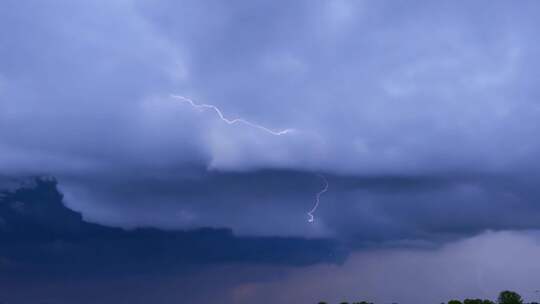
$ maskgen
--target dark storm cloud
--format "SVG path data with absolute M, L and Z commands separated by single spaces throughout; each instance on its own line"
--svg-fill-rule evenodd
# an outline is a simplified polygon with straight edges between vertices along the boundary
M 131 227 L 152 226 L 158 217 L 162 226 L 170 228 L 178 227 L 191 228 L 208 226 L 233 227 L 234 231 L 243 235 L 304 235 L 334 237 L 350 241 L 357 246 L 364 246 L 376 243 L 420 239 L 437 242 L 473 234 L 489 229 L 501 230 L 516 229 L 536 229 L 540 220 L 540 207 L 537 203 L 540 194 L 536 186 L 537 179 L 514 175 L 487 174 L 465 175 L 458 174 L 416 175 L 411 176 L 391 175 L 350 176 L 325 174 L 330 186 L 330 191 L 324 194 L 315 215 L 316 219 L 314 224 L 307 223 L 307 212 L 313 206 L 315 193 L 322 188 L 323 182 L 318 176 L 310 172 L 277 170 L 236 173 L 202 171 L 187 178 L 181 174 L 162 177 L 119 178 L 116 183 L 108 179 L 73 179 L 65 188 L 68 206 L 78 210 L 91 210 L 84 213 L 86 220 L 109 225 Z M 75 197 L 86 197 L 84 201 L 76 201 Z M 79 184 L 92 186 L 78 189 Z
M 208 303 L 218 299 L 225 303 L 283 303 L 356 298 L 359 292 L 378 302 L 422 303 L 446 300 L 455 296 L 493 296 L 499 289 L 514 288 L 525 294 L 534 288 L 538 237 L 535 233 L 498 231 L 540 229 L 539 117 L 538 2 L 470 1 L 435 2 L 357 1 L 190 1 L 27 1 L 3 0 L 0 5 L 0 285 L 0 301 L 68 303 Z M 212 111 L 199 111 L 170 97 L 173 93 L 218 106 L 227 118 L 243 118 L 273 129 L 293 128 L 297 131 L 286 136 L 273 136 L 244 125 L 226 125 Z M 323 174 L 330 184 L 310 225 L 306 216 L 323 184 L 317 174 Z M 48 182 L 27 182 L 35 175 L 55 176 L 60 193 Z
M 342 261 L 347 253 L 337 242 L 325 239 L 282 238 L 276 237 L 237 237 L 228 229 L 203 229 L 188 231 L 167 231 L 148 228 L 144 229 L 126 230 L 119 228 L 113 228 L 85 222 L 80 214 L 66 208 L 62 203 L 62 194 L 58 192 L 55 180 L 47 180 L 37 179 L 34 184 L 12 191 L 3 191 L 0 200 L 0 257 L 3 262 L 2 273 L 12 273 L 16 275 L 44 273 L 50 276 L 60 274 L 117 274 L 158 272 L 162 274 L 184 272 L 196 265 L 232 263 L 253 263 L 277 265 L 307 265 L 315 263 L 336 263 Z
M 540 252 L 539 236 L 537 232 L 490 232 L 448 244 L 435 250 L 399 249 L 388 250 L 384 249 L 363 251 L 351 256 L 344 265 L 318 265 L 292 270 L 285 280 L 271 280 L 260 282 L 243 282 L 230 290 L 230 303 L 316 303 L 322 300 L 332 303 L 367 300 L 376 303 L 443 303 L 455 298 L 459 299 L 480 297 L 495 300 L 497 295 L 501 290 L 510 289 L 517 291 L 524 297 L 524 302 L 532 302 L 538 299 L 536 284 L 539 266 L 532 262 Z
M 535 187 L 540 171 L 537 163 L 539 118 L 536 58 L 539 47 L 536 36 L 535 1 L 512 5 L 502 2 L 415 3 L 340 1 L 298 1 L 286 5 L 268 0 L 233 3 L 189 1 L 117 1 L 72 2 L 3 1 L 0 18 L 0 169 L 5 176 L 52 175 L 58 178 L 68 206 L 80 212 L 87 221 L 126 227 L 151 226 L 161 228 L 227 227 L 242 235 L 321 236 L 350 239 L 360 243 L 443 238 L 473 233 L 487 229 L 521 229 L 538 227 L 538 192 Z M 219 106 L 229 118 L 242 117 L 272 128 L 295 128 L 297 133 L 276 137 L 242 126 L 225 125 L 211 112 L 200 112 L 169 97 L 174 93 Z M 315 173 L 323 173 L 330 181 L 330 191 L 324 195 L 313 226 L 305 222 L 321 183 Z M 507 217 L 509 209 L 517 216 Z

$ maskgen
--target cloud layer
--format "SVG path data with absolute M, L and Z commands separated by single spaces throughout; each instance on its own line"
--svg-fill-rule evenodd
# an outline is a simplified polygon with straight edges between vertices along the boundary
M 268 1 L 252 1 L 226 5 L 220 2 L 179 1 L 57 2 L 53 3 L 5 1 L 0 6 L 0 169 L 5 176 L 57 175 L 69 206 L 91 221 L 124 227 L 151 226 L 165 228 L 228 227 L 241 234 L 262 235 L 330 236 L 351 239 L 360 243 L 397 241 L 405 239 L 439 239 L 491 229 L 538 229 L 537 182 L 540 171 L 537 163 L 540 108 L 537 103 L 536 56 L 539 47 L 534 29 L 538 27 L 534 1 L 515 5 L 502 2 L 455 2 L 446 4 L 342 1 L 299 1 L 289 5 Z M 229 117 L 246 119 L 273 129 L 293 128 L 299 131 L 285 136 L 273 136 L 245 126 L 224 124 L 211 112 L 200 112 L 169 97 L 173 93 L 218 106 Z M 324 173 L 331 183 L 312 226 L 305 223 L 320 183 L 314 173 Z M 517 213 L 512 219 L 505 215 L 509 209 Z

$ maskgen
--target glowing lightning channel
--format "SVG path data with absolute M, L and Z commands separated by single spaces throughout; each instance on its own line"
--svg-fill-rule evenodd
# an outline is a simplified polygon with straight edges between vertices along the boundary
M 240 118 L 232 119 L 227 119 L 223 114 L 220 109 L 213 105 L 207 104 L 197 104 L 192 100 L 183 96 L 177 95 L 170 95 L 171 97 L 190 104 L 193 108 L 197 109 L 206 110 L 206 109 L 213 110 L 219 117 L 222 121 L 230 125 L 236 124 L 238 123 L 247 125 L 254 128 L 257 128 L 270 134 L 277 136 L 285 135 L 290 133 L 294 131 L 294 129 L 274 130 L 265 127 Z
M 307 213 L 309 217 L 308 222 L 310 223 L 314 222 L 314 215 L 313 215 L 317 209 L 320 203 L 320 199 L 321 195 L 328 191 L 329 184 L 326 178 L 322 175 L 318 174 L 317 176 L 321 178 L 324 182 L 324 186 L 322 190 L 319 191 L 316 195 L 315 200 L 315 204 L 311 210 Z

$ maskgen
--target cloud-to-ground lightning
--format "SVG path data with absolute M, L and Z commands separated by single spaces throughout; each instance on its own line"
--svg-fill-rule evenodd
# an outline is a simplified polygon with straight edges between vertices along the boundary
M 320 199 L 321 195 L 328 191 L 329 184 L 326 178 L 322 175 L 318 174 L 318 178 L 319 177 L 323 180 L 324 184 L 324 187 L 318 192 L 317 193 L 315 197 L 315 203 L 312 209 L 307 213 L 309 217 L 308 222 L 312 223 L 313 221 L 314 223 L 314 214 L 316 211 L 320 203 Z
M 193 108 L 201 110 L 213 110 L 219 117 L 222 121 L 230 125 L 237 124 L 243 124 L 255 128 L 259 129 L 265 132 L 276 136 L 285 135 L 290 133 L 294 131 L 294 129 L 273 130 L 268 128 L 251 122 L 241 118 L 231 119 L 226 118 L 218 107 L 208 104 L 199 104 L 195 103 L 192 99 L 182 96 L 178 95 L 171 95 L 171 97 L 179 100 L 186 103 L 190 104 Z

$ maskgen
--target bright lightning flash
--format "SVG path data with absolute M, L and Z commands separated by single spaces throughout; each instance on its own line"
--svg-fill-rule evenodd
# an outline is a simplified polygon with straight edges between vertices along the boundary
M 308 222 L 310 223 L 314 222 L 314 214 L 318 207 L 320 203 L 320 199 L 321 195 L 328 191 L 329 184 L 326 178 L 322 175 L 318 174 L 319 177 L 323 180 L 324 184 L 324 185 L 323 189 L 318 192 L 315 197 L 315 204 L 311 210 L 307 213 L 309 217 Z
M 288 134 L 295 131 L 294 129 L 273 130 L 268 128 L 251 122 L 241 118 L 231 119 L 226 118 L 218 107 L 208 104 L 197 104 L 191 99 L 178 95 L 170 95 L 171 97 L 183 102 L 190 104 L 194 108 L 200 110 L 213 110 L 218 116 L 222 121 L 230 125 L 237 124 L 243 124 L 255 128 L 259 129 L 263 131 L 272 135 L 279 136 Z M 316 195 L 315 200 L 315 204 L 311 210 L 307 213 L 309 217 L 308 222 L 314 222 L 314 215 L 320 203 L 320 199 L 321 195 L 328 191 L 329 185 L 327 179 L 323 176 L 319 174 L 318 176 L 324 181 L 324 185 L 323 189 L 319 191 Z
M 201 110 L 213 110 L 219 117 L 222 121 L 230 125 L 237 124 L 243 124 L 255 128 L 259 129 L 268 133 L 272 135 L 279 136 L 288 134 L 294 131 L 294 129 L 273 130 L 265 127 L 240 118 L 232 119 L 228 119 L 225 117 L 220 109 L 213 105 L 207 104 L 197 104 L 192 100 L 183 96 L 177 95 L 171 95 L 171 97 L 179 100 L 186 103 L 190 104 L 193 108 Z

